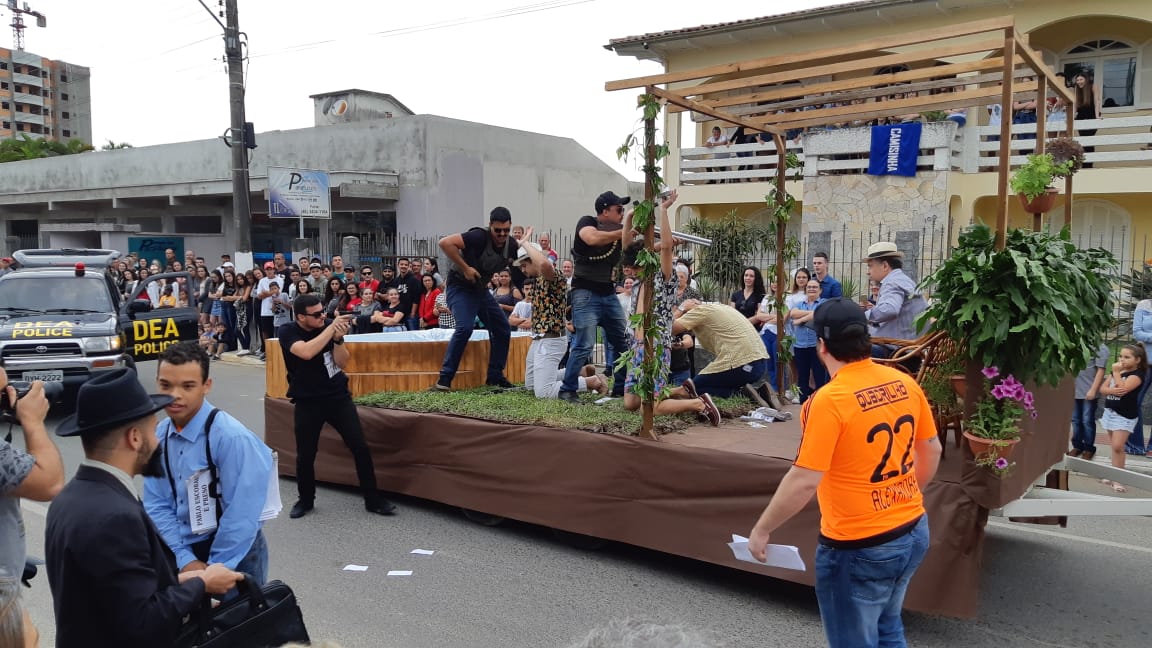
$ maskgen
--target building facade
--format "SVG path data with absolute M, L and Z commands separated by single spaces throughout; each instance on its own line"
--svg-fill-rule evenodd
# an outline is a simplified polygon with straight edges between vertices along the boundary
M 1081 0 L 864 0 L 824 8 L 614 39 L 606 47 L 622 56 L 658 61 L 671 73 L 761 58 L 813 52 L 905 33 L 920 33 L 962 23 L 1011 15 L 1018 30 L 1054 71 L 1065 73 L 1068 84 L 1078 72 L 1091 72 L 1101 89 L 1101 119 L 1076 121 L 1074 136 L 1089 148 L 1089 165 L 1074 177 L 1072 238 L 1081 245 L 1106 247 L 1117 256 L 1125 273 L 1152 257 L 1152 191 L 1147 181 L 1152 165 L 1152 4 L 1142 0 L 1114 0 L 1104 3 Z M 984 105 L 967 108 L 966 124 L 959 128 L 926 114 L 923 122 L 947 124 L 955 134 L 922 149 L 919 177 L 908 182 L 866 175 L 870 139 L 867 125 L 845 124 L 794 134 L 787 145 L 803 162 L 802 178 L 789 184 L 789 192 L 800 200 L 794 222 L 806 259 L 815 251 L 829 251 L 856 275 L 858 286 L 863 279 L 857 253 L 876 240 L 920 228 L 924 239 L 940 239 L 932 253 L 941 256 L 963 227 L 975 222 L 995 223 L 1000 126 L 989 126 L 990 112 Z M 716 148 L 704 146 L 716 125 L 727 138 L 736 129 L 692 112 L 667 114 L 663 126 L 672 147 L 666 177 L 679 186 L 682 206 L 678 218 L 718 217 L 732 211 L 750 219 L 767 218 L 764 196 L 772 190 L 773 173 L 737 155 L 774 156 L 774 145 L 757 143 Z M 1021 164 L 1033 148 L 1035 124 L 1013 126 L 1011 165 Z M 816 83 L 843 81 L 866 75 L 895 75 L 909 67 L 891 66 L 829 74 Z M 1031 219 L 1014 200 L 1010 204 L 1010 227 L 1031 226 Z M 936 58 L 908 64 L 913 68 L 969 62 L 942 54 Z M 753 70 L 714 77 L 706 83 L 756 75 Z M 720 91 L 707 97 L 730 105 L 737 102 Z M 1064 124 L 1049 117 L 1049 135 L 1057 135 Z M 787 80 L 763 85 L 766 91 L 790 86 Z M 830 58 L 830 66 L 851 67 L 851 61 Z M 876 49 L 875 56 L 902 53 Z M 803 86 L 796 84 L 796 96 L 805 96 Z M 746 112 L 756 111 L 753 97 Z
M 0 139 L 26 136 L 37 139 L 64 141 L 78 139 L 88 144 L 92 143 L 90 68 L 61 61 L 57 61 L 24 51 L 0 48 Z
M 555 242 L 583 215 L 592 213 L 595 198 L 607 189 L 626 196 L 631 186 L 622 175 L 571 139 L 434 116 L 396 114 L 392 117 L 257 134 L 258 147 L 251 163 L 252 248 L 257 258 L 295 248 L 301 225 L 297 219 L 269 218 L 267 189 L 268 167 L 285 167 L 328 171 L 330 175 L 332 218 L 303 220 L 307 250 L 324 255 L 341 253 L 344 237 L 356 237 L 365 263 L 396 255 L 438 255 L 437 238 L 487 223 L 490 209 L 503 205 L 513 213 L 514 223 L 553 233 Z M 233 216 L 229 149 L 217 139 L 78 154 L 0 164 L 0 215 L 6 247 L 101 247 L 125 251 L 158 246 L 191 249 L 207 258 L 235 250 L 238 229 Z

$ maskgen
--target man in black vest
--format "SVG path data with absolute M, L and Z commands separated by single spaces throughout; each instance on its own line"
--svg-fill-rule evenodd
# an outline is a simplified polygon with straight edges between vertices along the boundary
M 475 319 L 479 318 L 489 333 L 490 353 L 486 384 L 503 388 L 513 387 L 504 374 L 510 342 L 510 326 L 506 316 L 487 288 L 487 281 L 494 273 L 507 269 L 516 258 L 519 250 L 518 242 L 509 236 L 511 229 L 511 215 L 506 207 L 495 207 L 490 214 L 489 228 L 477 228 L 442 238 L 438 245 L 453 265 L 446 282 L 450 289 L 447 293 L 447 305 L 455 318 L 456 328 L 448 346 L 438 381 L 432 388 L 437 391 L 449 391 L 454 377 L 473 330 Z
M 572 249 L 574 269 L 569 298 L 572 310 L 571 317 L 575 333 L 559 398 L 569 402 L 578 402 L 577 389 L 581 370 L 591 357 L 598 325 L 604 329 L 605 341 L 615 349 L 628 350 L 626 318 L 616 294 L 612 273 L 620 258 L 623 214 L 625 207 L 631 200 L 608 191 L 598 196 L 594 205 L 597 216 L 584 216 L 578 221 Z M 614 372 L 613 396 L 623 396 L 625 369 L 619 369 Z

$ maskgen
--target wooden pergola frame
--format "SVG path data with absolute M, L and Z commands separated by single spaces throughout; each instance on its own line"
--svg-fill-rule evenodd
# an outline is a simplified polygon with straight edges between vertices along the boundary
M 1000 127 L 997 194 L 996 247 L 1002 249 L 1007 231 L 1010 169 L 1011 107 L 1013 100 L 1038 99 L 1035 153 L 1044 153 L 1047 128 L 1043 103 L 1050 91 L 1074 105 L 1075 97 L 1016 29 L 1014 17 L 1009 16 L 872 39 L 853 44 L 800 53 L 791 53 L 662 74 L 606 82 L 607 92 L 640 88 L 664 102 L 670 112 L 691 111 L 726 123 L 772 134 L 777 153 L 775 188 L 778 202 L 783 203 L 787 170 L 784 134 L 786 130 L 868 120 L 895 115 L 999 103 L 1005 108 Z M 645 199 L 653 199 L 657 160 L 651 139 L 645 139 Z M 1071 224 L 1072 177 L 1065 178 L 1064 225 Z M 776 274 L 778 283 L 785 280 L 784 260 L 777 254 Z M 645 403 L 643 432 L 651 432 L 651 406 Z M 777 250 L 784 249 L 785 228 L 777 228 Z M 888 74 L 874 74 L 877 69 L 894 66 L 908 68 Z M 1068 109 L 1066 128 L 1071 135 L 1075 110 Z M 645 120 L 645 135 L 655 132 L 654 118 Z M 1034 214 L 1033 229 L 1041 227 L 1041 214 Z M 897 93 L 904 98 L 882 100 Z M 828 81 L 835 74 L 849 77 Z

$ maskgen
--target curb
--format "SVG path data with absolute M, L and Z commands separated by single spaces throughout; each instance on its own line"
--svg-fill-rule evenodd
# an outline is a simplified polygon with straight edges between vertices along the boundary
M 266 363 L 250 355 L 242 356 L 237 356 L 235 351 L 223 353 L 217 362 L 226 364 L 257 367 L 264 367 Z

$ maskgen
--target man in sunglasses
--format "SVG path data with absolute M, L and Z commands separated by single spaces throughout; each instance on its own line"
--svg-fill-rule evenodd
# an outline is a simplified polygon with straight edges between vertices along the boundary
M 455 318 L 456 328 L 448 346 L 438 381 L 431 389 L 435 391 L 450 391 L 452 382 L 478 317 L 489 333 L 489 361 L 486 384 L 503 388 L 513 387 L 504 374 L 510 342 L 510 326 L 505 314 L 486 287 L 487 280 L 495 273 L 508 268 L 518 255 L 520 245 L 510 235 L 512 226 L 510 211 L 504 207 L 495 207 L 490 214 L 489 228 L 475 227 L 466 232 L 443 237 L 439 242 L 440 248 L 453 265 L 446 282 L 450 289 L 447 294 L 447 305 Z
M 604 328 L 606 342 L 621 353 L 628 348 L 626 318 L 616 294 L 613 271 L 620 260 L 624 210 L 631 200 L 609 191 L 599 195 L 594 204 L 597 216 L 584 216 L 578 221 L 572 249 L 574 269 L 569 300 L 575 333 L 559 398 L 569 402 L 578 402 L 577 389 L 581 370 L 590 361 L 598 327 Z M 623 397 L 626 370 L 622 368 L 615 371 L 612 396 Z
M 348 379 L 343 370 L 351 357 L 344 345 L 344 337 L 350 329 L 352 317 L 345 315 L 326 325 L 324 310 L 315 294 L 299 295 L 293 303 L 294 322 L 281 326 L 277 333 L 284 357 L 289 383 L 287 395 L 294 405 L 294 419 L 297 450 L 296 468 L 299 499 L 289 512 L 292 519 L 301 518 L 313 509 L 316 489 L 314 465 L 322 425 L 327 422 L 338 432 L 352 455 L 367 511 L 382 515 L 395 515 L 396 507 L 381 497 L 378 491 L 373 462 L 348 385 Z
M 378 291 L 379 285 L 380 282 L 373 277 L 374 272 L 370 265 L 363 265 L 360 271 L 360 279 L 358 286 L 361 291 L 368 290 L 372 291 L 374 293 Z

